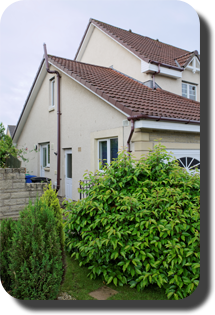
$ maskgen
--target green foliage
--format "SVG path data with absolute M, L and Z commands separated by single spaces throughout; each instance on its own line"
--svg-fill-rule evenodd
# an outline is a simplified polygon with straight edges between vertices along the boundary
M 0 246 L 0 268 L 1 281 L 6 291 L 9 291 L 11 288 L 11 278 L 10 278 L 8 266 L 9 266 L 9 256 L 11 248 L 13 235 L 15 230 L 16 222 L 11 219 L 4 219 L 1 221 L 0 230 L 0 235 L 1 239 Z
M 59 237 L 60 237 L 60 242 L 62 251 L 62 253 L 64 249 L 65 237 L 63 227 L 62 209 L 60 207 L 59 201 L 57 197 L 57 193 L 56 191 L 52 189 L 52 187 L 51 182 L 48 186 L 48 188 L 46 187 L 43 194 L 40 199 L 50 208 L 51 208 L 53 212 L 56 219 L 56 225 Z
M 17 223 L 15 232 L 13 237 L 10 255 L 10 263 L 9 268 L 12 281 L 12 288 L 11 295 L 16 298 L 23 300 L 51 300 L 56 298 L 59 290 L 63 272 L 59 237 L 55 228 L 56 224 L 56 220 L 52 210 L 47 207 L 41 200 L 37 199 L 35 205 L 29 204 L 20 214 L 20 218 Z
M 10 154 L 11 155 L 17 158 L 17 150 L 14 146 L 12 142 L 12 141 L 11 137 L 10 137 L 4 133 L 5 129 L 2 123 L 0 123 L 0 168 L 6 167 L 5 166 L 6 161 Z
M 86 174 L 85 179 L 90 179 L 92 185 L 88 192 L 88 197 L 75 203 L 67 203 L 68 217 L 65 227 L 66 241 L 66 249 L 73 257 L 79 261 L 80 266 L 87 265 L 89 270 L 88 276 L 92 279 L 102 277 L 107 284 L 114 283 L 117 287 L 128 283 L 131 288 L 136 287 L 138 291 L 151 284 L 155 284 L 166 289 L 167 299 L 180 299 L 184 298 L 193 292 L 199 283 L 200 265 L 200 183 L 199 174 L 189 174 L 175 162 L 160 144 L 149 155 L 136 162 L 124 152 L 120 153 L 117 159 L 109 167 L 105 167 L 103 172 L 99 173 L 94 177 L 92 173 Z

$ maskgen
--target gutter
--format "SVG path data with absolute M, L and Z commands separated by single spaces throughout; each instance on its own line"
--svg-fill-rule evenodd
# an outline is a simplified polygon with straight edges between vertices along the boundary
M 180 68 L 180 67 L 173 66 L 163 63 L 158 62 L 153 60 L 149 60 L 149 63 L 158 65 L 159 67 L 159 65 L 164 67 L 168 67 L 167 68 L 176 70 L 180 71 L 184 71 L 184 68 Z
M 131 153 L 132 152 L 130 149 L 130 143 L 134 130 L 134 123 L 136 120 L 145 119 L 152 119 L 158 121 L 163 120 L 175 122 L 178 122 L 186 124 L 192 123 L 190 124 L 196 124 L 200 125 L 200 121 L 192 120 L 181 119 L 173 118 L 153 116 L 146 115 L 142 114 L 143 115 L 136 115 L 128 117 L 128 121 L 131 121 L 131 129 L 128 140 L 127 139 L 127 143 L 128 149 L 127 147 L 127 152 Z
M 53 73 L 57 75 L 57 186 L 56 191 L 58 192 L 60 188 L 60 179 L 61 181 L 60 174 L 60 159 L 61 155 L 60 142 L 61 135 L 60 122 L 60 114 L 61 116 L 60 107 L 60 79 L 61 77 L 59 72 L 57 71 L 53 71 L 49 70 L 48 56 L 47 55 L 46 45 L 44 42 L 44 54 L 46 65 L 46 69 L 48 73 L 53 74 Z

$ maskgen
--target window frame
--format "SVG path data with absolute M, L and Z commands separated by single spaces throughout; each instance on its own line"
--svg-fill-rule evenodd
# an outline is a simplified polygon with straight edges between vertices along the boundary
M 112 139 L 117 139 L 118 142 L 118 137 L 112 137 L 110 138 L 99 139 L 97 140 L 98 142 L 98 153 L 97 158 L 98 162 L 97 166 L 98 164 L 98 169 L 100 172 L 104 172 L 104 170 L 100 169 L 99 170 L 99 165 L 100 161 L 99 154 L 100 153 L 99 150 L 99 146 L 100 142 L 102 142 L 106 141 L 107 143 L 107 165 L 110 165 L 110 161 L 111 163 L 110 158 L 111 158 L 110 155 L 111 151 L 110 148 L 110 144 Z
M 50 80 L 50 107 L 53 108 L 55 107 L 55 77 L 52 77 Z
M 48 166 L 50 169 L 50 143 L 43 143 L 45 144 L 41 144 L 41 160 L 42 164 L 41 162 L 43 168 L 47 168 Z M 43 149 L 45 148 L 46 150 L 46 166 L 43 166 Z
M 190 98 L 190 94 L 189 89 L 190 85 L 191 87 L 195 87 L 195 102 L 197 99 L 197 86 L 198 85 L 194 84 L 188 82 L 182 81 L 182 91 L 181 89 L 182 93 L 182 96 L 189 99 L 194 100 Z M 186 85 L 187 89 L 187 96 L 184 96 L 183 93 L 183 84 Z

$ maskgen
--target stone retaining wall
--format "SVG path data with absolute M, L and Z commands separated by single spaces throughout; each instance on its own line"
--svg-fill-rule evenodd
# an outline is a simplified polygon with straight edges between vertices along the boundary
M 16 220 L 19 216 L 19 212 L 24 209 L 24 207 L 28 204 L 30 198 L 34 202 L 37 196 L 41 196 L 43 193 L 43 189 L 46 184 L 44 183 L 25 183 L 25 168 L 11 168 L 1 169 L 0 167 L 0 219 L 11 218 Z

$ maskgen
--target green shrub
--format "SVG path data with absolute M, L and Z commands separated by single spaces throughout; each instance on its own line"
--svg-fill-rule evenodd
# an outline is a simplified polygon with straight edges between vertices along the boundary
M 6 291 L 9 291 L 11 288 L 11 279 L 9 273 L 9 267 L 8 269 L 9 263 L 9 256 L 11 248 L 12 240 L 16 225 L 16 221 L 14 221 L 11 219 L 4 219 L 1 221 L 0 230 L 0 235 L 1 239 L 0 244 L 0 270 L 1 280 L 2 284 Z
M 48 185 L 48 189 L 46 186 L 44 193 L 40 199 L 44 202 L 45 202 L 47 206 L 53 210 L 54 215 L 56 219 L 57 228 L 58 234 L 60 238 L 61 248 L 63 253 L 64 248 L 65 238 L 63 226 L 62 210 L 60 207 L 59 201 L 57 197 L 57 193 L 56 191 L 52 189 L 52 187 L 51 183 Z
M 56 230 L 56 221 L 52 209 L 49 209 L 41 200 L 37 199 L 34 206 L 29 201 L 29 205 L 20 213 L 20 219 L 18 220 L 12 243 L 10 254 L 10 274 L 12 281 L 12 288 L 11 295 L 16 298 L 23 300 L 51 300 L 56 298 L 57 296 L 62 278 L 63 271 L 59 237 Z
M 151 283 L 165 288 L 168 299 L 181 299 L 192 293 L 198 285 L 199 281 L 200 263 L 200 207 L 199 203 L 200 183 L 199 174 L 189 174 L 176 163 L 162 146 L 158 145 L 149 155 L 136 162 L 124 152 L 120 153 L 117 160 L 113 162 L 110 166 L 105 168 L 104 172 L 93 177 L 92 173 L 86 174 L 85 179 L 90 179 L 92 185 L 88 192 L 88 197 L 75 203 L 67 204 L 68 218 L 65 226 L 66 242 L 66 249 L 83 265 L 89 266 L 89 276 L 92 280 L 99 276 L 108 284 L 112 282 L 116 285 L 122 286 L 126 284 L 141 290 Z

